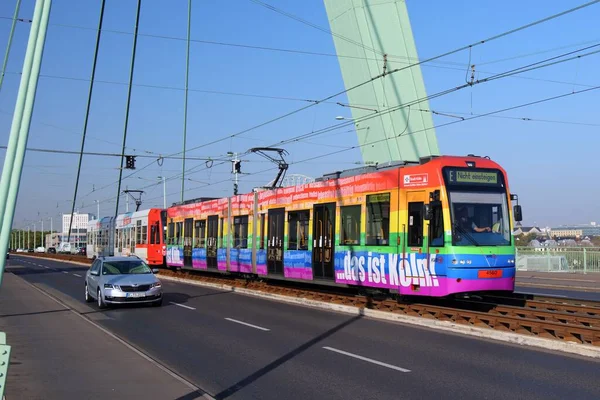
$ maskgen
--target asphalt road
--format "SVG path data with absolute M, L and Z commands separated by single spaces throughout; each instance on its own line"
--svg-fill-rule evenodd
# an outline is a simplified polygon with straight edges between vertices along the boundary
M 523 293 L 552 296 L 576 299 L 592 301 L 600 301 L 600 291 L 596 292 L 588 291 L 583 291 L 563 289 L 558 289 L 547 287 L 538 287 L 522 286 L 516 285 L 516 292 Z
M 349 399 L 423 399 L 427 398 L 462 399 L 567 399 L 600 399 L 600 386 L 597 382 L 600 363 L 592 360 L 425 329 L 313 309 L 185 284 L 164 281 L 165 299 L 163 307 L 124 307 L 101 311 L 83 301 L 85 267 L 49 260 L 12 256 L 10 263 L 24 267 L 11 269 L 16 274 L 53 294 L 75 309 L 148 354 L 217 398 L 262 399 Z
M 11 347 L 10 363 L 6 384 L 5 397 L 10 400 L 17 399 L 69 400 L 74 399 L 99 400 L 116 398 L 123 399 L 137 398 L 154 399 L 179 399 L 198 398 L 202 393 L 194 386 L 169 373 L 155 363 L 130 348 L 120 341 L 45 294 L 14 274 L 5 273 L 0 294 L 0 330 L 7 335 L 7 341 Z M 88 348 L 93 351 L 81 351 Z

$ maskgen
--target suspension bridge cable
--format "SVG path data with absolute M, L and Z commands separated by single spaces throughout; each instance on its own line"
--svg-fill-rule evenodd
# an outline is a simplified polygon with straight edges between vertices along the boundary
M 70 219 L 68 233 L 68 238 L 67 242 L 70 243 L 71 233 L 76 203 L 82 164 L 84 153 L 86 136 L 88 128 L 89 117 L 95 77 L 102 29 L 105 7 L 105 0 L 101 0 L 100 12 L 93 59 L 90 83 L 89 85 L 83 131 L 82 135 L 81 146 L 75 184 L 74 189 L 73 200 Z
M 123 166 L 125 155 L 125 150 L 128 127 L 129 116 L 131 99 L 132 85 L 134 73 L 137 43 L 140 18 L 141 0 L 137 0 L 136 20 L 135 24 L 133 40 L 131 61 L 129 78 L 129 82 L 127 98 L 125 117 L 121 158 L 121 166 L 119 170 L 119 178 L 118 183 L 116 205 L 114 217 L 116 218 L 118 214 L 119 202 L 121 187 L 121 183 L 123 171 Z

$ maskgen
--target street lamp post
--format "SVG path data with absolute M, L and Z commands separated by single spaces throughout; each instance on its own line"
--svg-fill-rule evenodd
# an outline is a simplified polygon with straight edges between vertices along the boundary
M 162 179 L 163 185 L 163 209 L 166 209 L 166 177 L 164 176 L 159 176 L 158 179 Z

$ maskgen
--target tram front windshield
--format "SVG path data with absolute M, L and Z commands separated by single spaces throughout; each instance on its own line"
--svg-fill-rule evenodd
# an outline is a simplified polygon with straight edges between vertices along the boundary
M 459 246 L 503 246 L 510 245 L 510 227 L 506 192 L 478 192 L 454 191 L 449 193 L 451 212 L 453 244 Z

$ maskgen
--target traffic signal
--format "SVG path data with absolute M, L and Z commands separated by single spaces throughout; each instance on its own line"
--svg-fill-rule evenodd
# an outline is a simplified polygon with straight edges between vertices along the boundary
M 241 161 L 237 160 L 233 161 L 233 169 L 234 169 L 233 173 L 241 173 Z
M 233 187 L 234 189 L 234 193 L 232 194 L 237 195 L 238 193 L 238 184 L 236 183 L 234 183 Z
M 135 156 L 126 156 L 126 169 L 135 169 Z

